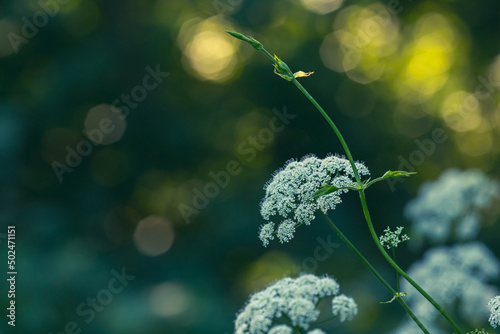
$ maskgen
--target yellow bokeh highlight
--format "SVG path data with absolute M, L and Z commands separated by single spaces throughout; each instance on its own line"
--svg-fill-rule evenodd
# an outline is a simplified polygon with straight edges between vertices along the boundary
M 307 10 L 320 14 L 326 14 L 334 11 L 341 7 L 344 1 L 345 0 L 300 0 L 300 2 Z
M 397 50 L 399 35 L 398 22 L 391 14 L 385 6 L 379 3 L 365 7 L 354 5 L 341 10 L 334 23 L 334 32 L 325 37 L 320 49 L 320 56 L 326 67 L 338 72 L 345 72 L 351 80 L 364 84 L 377 80 L 384 74 L 386 58 Z
M 493 136 L 489 122 L 483 121 L 480 126 L 471 131 L 465 132 L 457 132 L 455 138 L 456 143 L 460 151 L 468 155 L 473 157 L 477 157 L 485 155 L 491 152 L 493 148 Z
M 377 80 L 381 77 L 384 72 L 385 68 L 385 64 L 379 61 L 378 57 L 369 55 L 366 55 L 357 68 L 346 72 L 347 76 L 352 80 L 361 84 L 367 84 Z
M 465 132 L 473 130 L 480 126 L 482 121 L 480 101 L 473 94 L 465 91 L 458 91 L 451 94 L 445 99 L 440 111 L 441 115 L 447 126 L 458 132 Z
M 420 18 L 415 25 L 413 29 L 413 34 L 414 40 L 406 45 L 404 52 L 405 58 L 404 65 L 401 72 L 400 78 L 394 83 L 396 90 L 402 98 L 410 98 L 415 97 L 426 98 L 431 96 L 443 87 L 449 78 L 449 70 L 455 60 L 454 53 L 456 47 L 457 39 L 456 34 L 447 18 L 440 14 L 434 13 L 428 13 Z
M 494 90 L 498 90 L 500 85 L 500 55 L 496 56 L 493 62 L 490 67 L 489 72 L 487 75 L 487 78 L 483 78 L 487 81 L 489 81 L 489 85 L 490 85 L 487 89 L 490 91 Z
M 231 76 L 236 64 L 236 51 L 235 40 L 225 33 L 227 27 L 223 25 L 215 18 L 205 20 L 195 19 L 190 20 L 183 25 L 179 34 L 178 41 L 179 45 L 183 52 L 183 65 L 188 72 L 199 79 L 220 82 L 227 81 Z
M 422 38 L 413 49 L 414 56 L 411 57 L 404 73 L 405 81 L 408 87 L 422 95 L 431 95 L 443 86 L 446 82 L 448 78 L 447 70 L 450 68 L 451 62 L 446 49 L 435 39 Z
M 497 106 L 494 111 L 492 116 L 492 120 L 491 120 L 495 128 L 500 132 L 500 105 L 497 105 Z

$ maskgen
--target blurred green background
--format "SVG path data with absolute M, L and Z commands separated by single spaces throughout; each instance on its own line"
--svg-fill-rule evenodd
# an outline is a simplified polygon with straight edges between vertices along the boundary
M 396 184 L 377 184 L 366 194 L 377 229 L 408 224 L 401 213 L 405 204 L 426 180 L 436 179 L 447 167 L 479 168 L 492 177 L 499 177 L 500 89 L 500 5 L 494 0 L 475 2 L 460 0 L 423 1 L 261 0 L 156 1 L 5 0 L 0 3 L 0 64 L 1 248 L 2 278 L 7 274 L 6 226 L 16 225 L 17 286 L 15 331 L 2 313 L 1 332 L 18 333 L 176 333 L 232 333 L 235 313 L 243 306 L 249 294 L 279 277 L 305 271 L 336 276 L 344 293 L 353 296 L 361 308 L 358 317 L 349 324 L 330 323 L 327 332 L 358 333 L 388 333 L 405 315 L 396 303 L 379 306 L 391 297 L 321 220 L 299 230 L 293 242 L 262 247 L 256 235 L 262 221 L 258 209 L 265 183 L 286 160 L 312 153 L 322 158 L 329 153 L 343 153 L 341 146 L 326 122 L 293 85 L 273 74 L 269 60 L 249 46 L 224 33 L 228 28 L 252 35 L 295 70 L 316 72 L 301 82 L 334 119 L 348 142 L 355 159 L 363 160 L 376 178 L 389 169 L 415 170 L 419 174 Z M 395 276 L 372 245 L 356 194 L 347 194 L 342 205 L 329 215 L 389 280 Z M 498 224 L 483 227 L 480 238 L 499 256 Z M 329 239 L 335 246 L 328 259 L 314 259 L 314 251 Z M 399 257 L 403 269 L 421 256 L 402 246 Z M 7 286 L 3 278 L 0 302 L 4 311 L 7 306 Z M 285 122 L 276 115 L 291 114 Z

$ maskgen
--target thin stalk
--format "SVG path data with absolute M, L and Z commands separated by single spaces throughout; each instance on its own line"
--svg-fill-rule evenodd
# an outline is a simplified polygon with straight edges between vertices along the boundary
M 423 295 L 443 316 L 457 332 L 457 334 L 462 334 L 462 332 L 456 324 L 438 303 L 410 277 L 395 263 L 382 246 L 375 232 L 366 201 L 363 185 L 361 181 L 351 153 L 346 142 L 337 127 L 328 115 L 323 109 L 307 91 L 296 79 L 291 80 L 320 112 L 332 128 L 337 136 L 342 145 L 351 164 L 356 181 L 358 185 L 358 191 L 366 221 L 373 239 L 377 247 L 382 254 L 392 267 Z
M 363 190 L 359 190 L 359 194 L 362 205 L 363 210 L 370 232 L 375 243 L 377 247 L 382 254 L 392 267 L 400 274 L 426 298 L 443 316 L 451 325 L 457 332 L 457 334 L 462 334 L 462 332 L 456 324 L 440 305 L 422 288 L 408 275 L 395 263 L 380 243 L 378 236 L 376 235 L 368 208 L 365 195 Z
M 349 161 L 352 167 L 353 174 L 357 183 L 357 187 L 364 213 L 369 229 L 376 246 L 392 267 L 421 293 L 448 321 L 458 333 L 456 334 L 462 334 L 461 330 L 432 297 L 431 297 L 399 267 L 391 258 L 382 246 L 375 232 L 368 209 L 364 192 L 367 186 L 363 184 L 361 180 L 353 158 L 345 140 L 335 124 L 323 109 L 307 91 L 296 79 L 296 75 L 292 73 L 288 66 L 277 57 L 273 57 L 263 46 L 260 42 L 252 38 L 233 31 L 228 31 L 229 34 L 252 45 L 256 50 L 260 50 L 269 58 L 273 61 L 275 68 L 275 73 L 279 75 L 287 81 L 292 81 L 297 87 L 310 101 L 318 110 L 332 128 L 340 141 L 343 147 Z M 380 178 L 368 183 L 370 185 L 383 179 L 384 178 Z M 397 298 L 401 302 L 401 297 Z
M 366 189 L 373 184 L 381 181 L 386 180 L 382 177 L 380 177 L 365 183 L 365 189 Z
M 397 291 L 400 292 L 401 292 L 400 285 L 400 276 L 398 271 L 396 271 L 397 285 Z M 392 248 L 393 258 L 396 263 L 396 256 L 395 247 Z
M 397 293 L 377 271 L 370 263 L 360 252 L 338 228 L 333 222 L 327 215 L 320 211 L 320 213 L 325 220 L 339 237 L 355 254 L 363 263 L 375 276 L 393 296 L 397 296 Z M 401 297 L 397 297 L 396 299 L 424 333 L 430 334 L 429 332 L 412 311 L 406 303 Z
M 351 164 L 356 181 L 358 185 L 358 188 L 362 186 L 362 183 L 359 174 L 355 165 L 354 160 L 345 140 L 344 139 L 341 133 L 335 124 L 324 110 L 308 92 L 295 78 L 292 81 L 319 111 L 331 127 L 337 136 L 341 143 Z
M 325 323 L 332 320 L 336 318 L 338 316 L 331 316 L 331 317 L 321 321 L 317 322 L 314 323 L 315 326 Z

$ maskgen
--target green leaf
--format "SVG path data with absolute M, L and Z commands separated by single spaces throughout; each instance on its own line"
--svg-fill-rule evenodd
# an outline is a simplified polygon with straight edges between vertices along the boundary
M 414 174 L 416 174 L 416 172 L 397 171 L 392 171 L 388 170 L 382 177 L 382 179 L 389 179 L 401 177 L 408 177 Z
M 262 50 L 263 49 L 263 45 L 258 41 L 254 39 L 254 38 L 250 36 L 246 36 L 240 33 L 233 31 L 226 31 L 227 33 L 236 38 L 246 42 L 248 43 L 256 49 L 258 50 Z

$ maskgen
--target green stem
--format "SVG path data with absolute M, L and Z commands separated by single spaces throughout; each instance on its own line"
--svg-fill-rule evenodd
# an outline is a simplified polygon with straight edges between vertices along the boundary
M 342 135 L 334 123 L 328 115 L 323 109 L 307 91 L 295 78 L 292 82 L 293 82 L 320 112 L 333 129 L 342 145 L 351 164 L 356 181 L 358 185 L 358 190 L 364 214 L 371 234 L 376 246 L 392 267 L 402 276 L 424 296 L 445 318 L 457 332 L 457 334 L 463 334 L 456 324 L 438 303 L 410 277 L 392 260 L 381 244 L 375 232 L 366 201 L 363 185 L 361 181 L 351 153 Z
M 349 149 L 345 140 L 337 127 L 328 115 L 324 110 L 308 92 L 295 78 L 292 81 L 319 111 L 331 127 L 337 136 L 341 143 L 351 164 L 353 170 L 354 176 L 359 187 L 357 188 L 362 187 L 362 183 L 359 174 L 355 165 L 354 160 Z
M 310 101 L 318 110 L 332 128 L 340 141 L 343 147 L 349 161 L 352 167 L 353 174 L 357 183 L 357 187 L 366 221 L 373 239 L 377 247 L 392 267 L 421 293 L 449 322 L 457 332 L 458 334 L 462 334 L 461 330 L 440 306 L 415 282 L 394 262 L 381 245 L 379 240 L 375 232 L 368 209 L 364 192 L 367 186 L 362 183 L 352 155 L 342 135 L 334 123 L 328 115 L 323 109 L 307 91 L 296 79 L 294 74 L 290 70 L 287 65 L 277 58 L 273 57 L 268 51 L 264 49 L 261 43 L 250 37 L 248 37 L 236 32 L 227 32 L 233 36 L 250 44 L 256 49 L 264 52 L 265 55 L 272 60 L 275 65 L 275 72 L 285 79 L 294 83 L 297 87 Z M 380 178 L 367 184 L 370 185 L 381 180 Z M 401 300 L 401 298 L 396 299 Z
M 380 181 L 382 181 L 385 179 L 382 177 L 378 177 L 380 178 L 377 178 L 366 183 L 365 185 L 365 189 L 366 189 L 371 186 L 371 185 Z
M 374 229 L 370 214 L 368 208 L 365 195 L 363 190 L 359 190 L 359 194 L 363 210 L 370 232 L 375 243 L 377 247 L 382 254 L 392 267 L 402 276 L 424 296 L 443 316 L 451 325 L 457 332 L 457 334 L 462 334 L 462 332 L 456 324 L 438 303 L 423 289 L 408 275 L 396 264 L 382 246 Z
M 328 216 L 322 212 L 319 212 L 322 216 L 339 237 L 355 254 L 363 263 L 374 275 L 394 297 L 398 294 L 377 271 L 370 263 L 360 252 L 338 228 Z M 397 297 L 396 299 L 424 333 L 429 333 L 425 327 L 420 321 L 401 297 Z
M 332 320 L 336 318 L 338 316 L 331 316 L 331 317 L 321 321 L 317 322 L 314 323 L 314 326 L 316 326 L 327 322 Z
M 262 52 L 264 52 L 264 54 L 274 62 L 276 62 L 276 61 L 272 55 L 265 49 L 263 47 Z
M 398 271 L 396 271 L 397 285 L 397 291 L 400 292 L 401 292 L 400 285 L 400 276 Z M 392 247 L 393 259 L 396 263 L 396 256 L 395 247 Z

